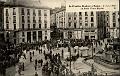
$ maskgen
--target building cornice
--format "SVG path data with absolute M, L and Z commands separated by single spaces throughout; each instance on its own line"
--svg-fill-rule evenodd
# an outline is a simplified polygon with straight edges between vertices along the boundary
M 51 8 L 43 6 L 37 7 L 38 6 L 33 6 L 21 5 L 17 5 L 9 4 L 5 4 L 4 7 L 10 7 L 10 8 L 14 7 L 18 7 L 29 8 L 42 9 L 47 9 L 51 10 Z

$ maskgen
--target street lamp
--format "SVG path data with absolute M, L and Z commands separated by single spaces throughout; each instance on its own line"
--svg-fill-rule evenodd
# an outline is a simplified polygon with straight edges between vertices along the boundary
M 68 46 L 68 50 L 70 53 L 70 76 L 71 74 L 71 52 L 70 45 L 71 47 L 70 40 L 70 36 L 68 36 L 69 41 Z

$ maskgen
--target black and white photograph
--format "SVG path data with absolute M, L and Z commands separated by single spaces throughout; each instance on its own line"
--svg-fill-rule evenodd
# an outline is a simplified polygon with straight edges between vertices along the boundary
M 0 0 L 0 76 L 120 76 L 120 11 L 119 0 Z

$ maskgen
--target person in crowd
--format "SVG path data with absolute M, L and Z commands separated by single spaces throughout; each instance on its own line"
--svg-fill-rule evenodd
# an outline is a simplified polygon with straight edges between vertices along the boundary
M 41 52 L 42 54 L 42 49 L 40 50 Z
M 34 55 L 34 50 L 33 52 L 33 57 Z
M 23 55 L 26 60 L 26 55 L 24 53 Z
M 31 57 L 31 52 L 29 52 L 30 54 Z
M 41 51 L 39 48 L 39 53 L 40 55 L 40 51 Z
M 37 70 L 37 65 L 34 66 L 35 70 Z
M 37 66 L 37 58 L 35 61 L 35 65 Z
M 62 57 L 63 59 L 63 55 L 64 53 L 62 48 L 62 50 Z
M 30 56 L 30 62 L 32 62 L 32 56 Z
M 43 64 L 43 59 L 41 59 L 41 67 Z
M 35 72 L 35 76 L 38 76 L 38 74 L 39 73 Z
M 45 51 L 45 49 L 43 54 L 45 55 L 46 54 Z
M 23 72 L 24 70 L 24 62 L 22 65 L 23 70 L 22 68 Z

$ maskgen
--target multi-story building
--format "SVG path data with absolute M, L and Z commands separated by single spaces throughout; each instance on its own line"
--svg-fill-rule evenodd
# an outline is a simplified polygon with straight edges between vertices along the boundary
M 66 12 L 66 11 L 65 7 L 62 7 L 62 8 L 56 11 L 55 9 L 56 14 L 55 19 L 56 19 L 56 23 L 55 23 L 57 27 L 58 28 L 62 30 L 61 32 L 63 33 L 63 38 L 66 39 L 70 38 L 73 39 L 99 39 L 97 40 L 103 39 L 107 37 L 113 38 L 113 37 L 115 38 L 119 36 L 119 30 L 118 17 L 119 19 L 118 13 L 117 11 L 111 12 L 113 11 L 95 11 L 79 12 Z
M 18 6 L 13 5 L 15 6 L 6 6 L 4 9 L 4 28 L 6 32 L 5 33 L 5 40 L 8 42 L 12 42 L 17 44 L 20 43 L 28 42 L 30 43 L 38 41 L 50 40 L 50 8 L 46 8 L 44 7 L 40 8 L 36 7 L 24 6 L 16 5 Z
M 108 18 L 109 22 L 109 29 L 108 27 L 110 34 L 110 38 L 118 38 L 119 36 L 119 27 L 120 29 L 119 22 L 119 15 L 118 11 L 109 11 L 109 20 Z
M 0 31 L 3 30 L 3 20 L 4 22 L 3 18 L 3 14 L 4 2 L 0 1 Z
M 66 12 L 65 8 L 64 7 L 62 8 L 58 11 L 56 11 L 56 24 L 57 28 L 61 29 L 62 31 L 60 32 L 63 32 L 63 38 L 66 39 L 70 38 L 73 39 L 98 39 L 97 33 L 98 33 L 97 25 L 96 20 L 96 12 L 91 12 L 93 11 L 89 12 Z
M 118 22 L 119 18 L 118 11 L 100 11 L 102 12 L 97 12 L 97 21 L 98 29 L 99 30 L 98 33 L 99 31 L 98 36 L 100 39 L 107 38 L 118 38 L 119 36 L 119 20 Z
M 3 25 L 4 22 L 4 15 L 3 15 L 4 3 L 6 2 L 0 1 L 0 42 L 4 41 L 4 30 L 3 32 L 4 26 L 3 28 L 4 24 Z

